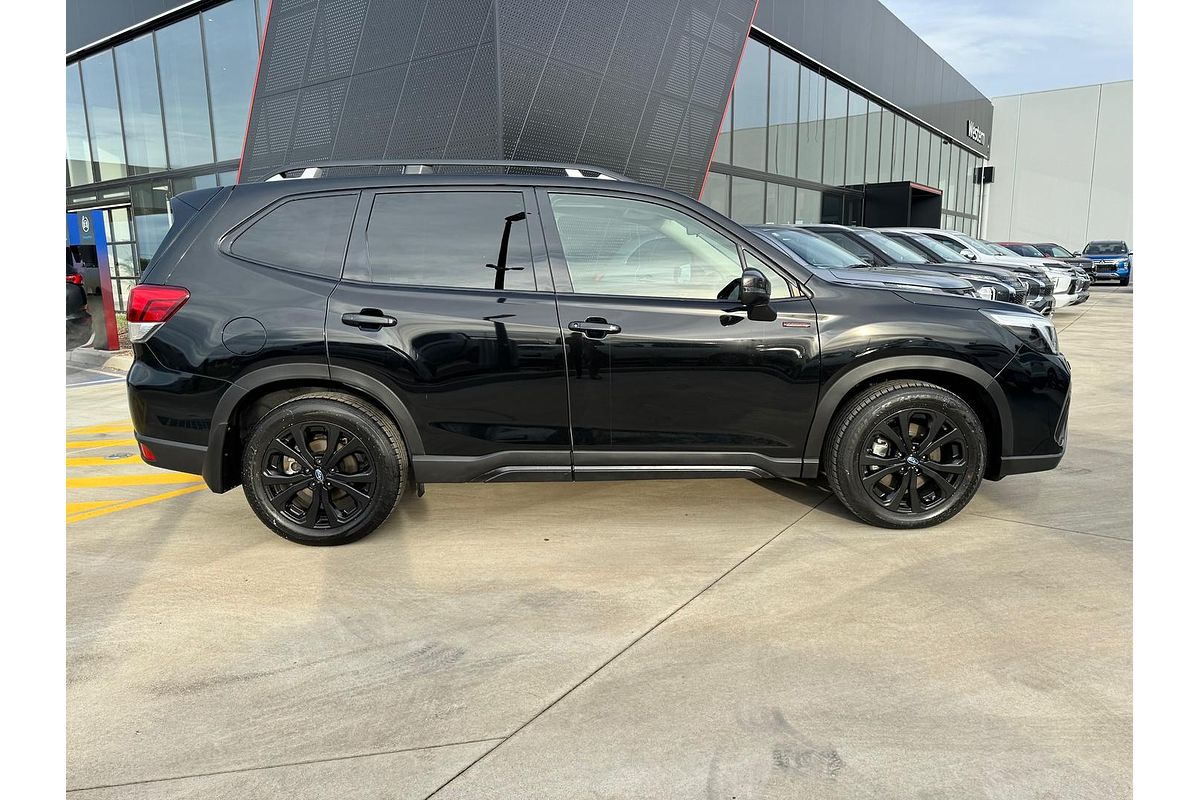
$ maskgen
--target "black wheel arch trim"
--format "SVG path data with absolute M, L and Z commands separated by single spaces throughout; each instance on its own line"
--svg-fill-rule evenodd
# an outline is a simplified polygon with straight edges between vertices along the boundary
M 230 463 L 231 459 L 227 449 L 228 434 L 234 422 L 232 415 L 246 396 L 262 388 L 307 380 L 343 386 L 357 391 L 380 406 L 398 425 L 409 453 L 413 456 L 425 455 L 416 422 L 407 408 L 395 392 L 378 379 L 353 369 L 309 362 L 303 363 L 275 364 L 260 368 L 238 378 L 223 394 L 213 413 L 208 447 L 205 456 L 202 473 L 206 483 L 213 492 L 222 493 L 237 486 L 236 476 L 240 474 L 240 465 Z
M 913 355 L 880 358 L 848 369 L 832 381 L 822 394 L 815 410 L 804 452 L 804 478 L 810 479 L 818 477 L 822 454 L 828 429 L 838 409 L 854 390 L 867 381 L 892 374 L 899 376 L 914 371 L 947 373 L 970 380 L 989 396 L 995 408 L 999 424 L 1001 449 L 999 456 L 1004 459 L 1012 452 L 1012 418 L 1008 401 L 1002 389 L 993 376 L 977 366 L 955 359 L 937 356 L 920 356 Z

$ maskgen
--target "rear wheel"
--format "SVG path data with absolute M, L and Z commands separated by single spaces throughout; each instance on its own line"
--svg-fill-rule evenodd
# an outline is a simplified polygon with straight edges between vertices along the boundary
M 826 475 L 836 496 L 853 514 L 873 525 L 890 528 L 918 528 L 938 524 L 956 515 L 972 499 L 980 484 L 987 459 L 985 434 L 978 416 L 962 398 L 938 386 L 920 381 L 898 380 L 870 387 L 850 401 L 832 426 L 825 453 Z
M 388 418 L 353 396 L 334 394 L 309 394 L 289 400 L 266 414 L 254 427 L 244 448 L 242 462 L 243 488 L 249 504 L 263 523 L 285 539 L 308 545 L 336 545 L 356 541 L 371 532 L 391 514 L 407 481 L 407 455 L 399 432 Z

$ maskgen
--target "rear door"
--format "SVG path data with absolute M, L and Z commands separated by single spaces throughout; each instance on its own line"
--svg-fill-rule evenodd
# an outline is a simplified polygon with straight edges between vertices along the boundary
M 538 191 L 565 338 L 576 479 L 644 476 L 666 472 L 721 474 L 724 467 L 767 466 L 767 471 L 799 475 L 801 455 L 816 400 L 819 352 L 814 309 L 799 287 L 727 234 L 681 206 L 639 196 L 571 190 Z M 717 299 L 731 282 L 740 278 L 744 262 L 766 272 L 773 286 L 771 305 L 748 312 L 739 302 Z
M 563 349 L 543 240 L 529 235 L 536 224 L 536 204 L 531 191 L 516 187 L 451 187 L 365 191 L 356 215 L 344 275 L 329 301 L 327 333 L 331 372 L 336 379 L 339 369 L 350 369 L 377 379 L 394 392 L 411 413 L 421 440 L 414 461 L 418 481 L 502 480 L 533 469 L 543 479 L 570 479 L 570 449 Z

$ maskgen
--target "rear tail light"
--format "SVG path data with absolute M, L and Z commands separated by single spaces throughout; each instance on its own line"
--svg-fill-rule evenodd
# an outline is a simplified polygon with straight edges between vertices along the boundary
M 189 291 L 181 287 L 139 284 L 134 287 L 128 298 L 126 316 L 130 340 L 134 342 L 142 342 L 149 338 L 155 331 L 181 308 L 190 297 Z
M 81 275 L 77 274 L 70 274 L 66 276 L 66 282 L 76 285 L 83 285 L 83 279 Z

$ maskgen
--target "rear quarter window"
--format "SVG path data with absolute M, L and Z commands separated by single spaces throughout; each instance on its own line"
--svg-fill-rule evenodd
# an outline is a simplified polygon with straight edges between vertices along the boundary
M 357 193 L 348 194 L 312 196 L 288 200 L 276 206 L 253 222 L 238 235 L 230 247 L 230 252 L 240 258 L 280 268 L 333 279 L 340 278 L 358 197 Z

